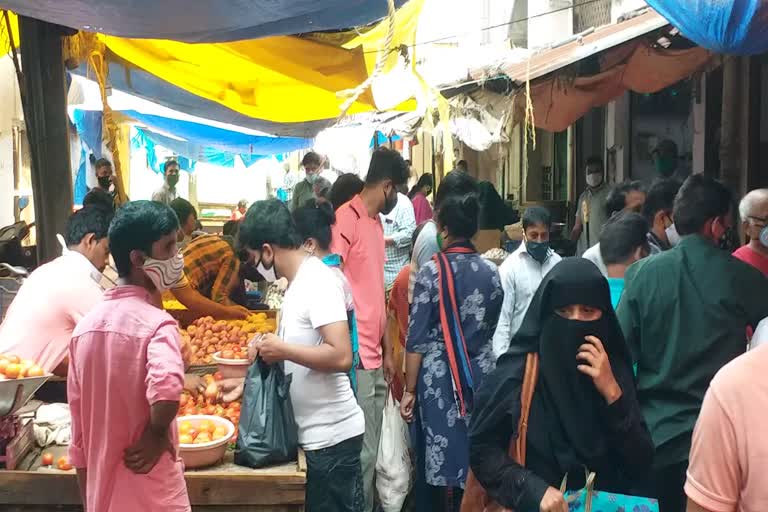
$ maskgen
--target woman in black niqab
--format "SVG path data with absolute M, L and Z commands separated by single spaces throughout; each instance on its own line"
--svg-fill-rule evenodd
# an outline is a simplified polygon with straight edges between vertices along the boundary
M 558 489 L 564 476 L 568 475 L 569 489 L 583 487 L 585 470 L 597 472 L 595 489 L 627 494 L 632 492 L 632 484 L 643 479 L 651 465 L 654 447 L 637 402 L 630 355 L 611 304 L 608 283 L 594 264 L 580 257 L 562 260 L 544 279 L 531 303 L 521 327 L 511 341 L 510 350 L 499 359 L 496 370 L 488 377 L 477 394 L 470 430 L 470 463 L 475 475 L 491 498 L 503 506 L 521 512 L 558 509 L 561 496 Z M 509 442 L 517 433 L 521 404 L 520 395 L 527 353 L 536 352 L 539 358 L 539 372 L 528 421 L 526 468 L 519 466 L 508 455 Z

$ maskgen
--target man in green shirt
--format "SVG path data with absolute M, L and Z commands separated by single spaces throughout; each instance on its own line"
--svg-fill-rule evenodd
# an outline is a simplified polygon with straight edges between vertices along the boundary
M 637 363 L 638 399 L 656 447 L 654 469 L 643 495 L 658 497 L 663 512 L 683 512 L 685 508 L 684 484 L 693 429 L 709 383 L 719 369 L 746 350 L 746 326 L 755 325 L 768 314 L 768 303 L 765 299 L 768 281 L 760 272 L 718 248 L 719 242 L 726 237 L 733 224 L 732 199 L 724 185 L 702 175 L 693 175 L 686 180 L 675 200 L 673 214 L 676 228 L 682 239 L 676 247 L 653 257 L 644 259 L 629 268 L 625 276 L 625 289 L 616 314 Z
M 309 200 L 314 198 L 314 184 L 320 177 L 323 165 L 323 160 L 321 156 L 314 152 L 309 151 L 303 158 L 302 165 L 306 174 L 305 179 L 296 184 L 293 191 L 291 206 L 291 210 L 295 210 L 300 207 L 304 206 Z

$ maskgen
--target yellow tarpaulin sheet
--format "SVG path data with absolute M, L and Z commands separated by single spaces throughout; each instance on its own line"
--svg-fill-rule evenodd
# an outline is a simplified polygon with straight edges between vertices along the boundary
M 368 77 L 361 49 L 352 51 L 294 37 L 285 36 L 229 43 L 205 44 L 192 44 L 163 40 L 128 39 L 108 36 L 99 36 L 110 50 L 127 61 L 187 91 L 216 102 L 251 117 L 278 122 L 300 122 L 332 118 L 338 115 L 340 101 L 336 95 L 337 91 L 356 87 Z M 372 97 L 367 92 L 351 107 L 350 114 L 376 109 Z
M 192 44 L 166 40 L 130 39 L 99 34 L 99 39 L 111 52 L 132 64 L 182 89 L 225 106 L 250 117 L 277 122 L 291 123 L 330 119 L 338 116 L 343 99 L 337 96 L 338 92 L 355 88 L 367 79 L 376 62 L 377 53 L 384 49 L 389 24 L 386 19 L 372 29 L 341 47 L 306 38 L 283 36 L 226 43 L 210 43 Z M 391 47 L 412 46 L 415 40 L 416 27 L 424 0 L 412 0 L 395 13 L 395 32 Z M 370 91 L 365 91 L 349 109 L 348 114 L 375 111 L 377 107 Z M 393 69 L 397 63 L 399 51 L 388 53 L 384 74 Z M 396 110 L 414 110 L 416 105 L 415 101 L 404 101 Z M 11 23 L 18 34 L 15 14 Z M 403 100 L 410 98 L 409 91 L 403 94 Z
M 163 40 L 145 40 L 100 36 L 110 50 L 127 61 L 183 89 L 252 117 L 277 122 L 303 122 L 337 117 L 343 99 L 336 96 L 339 91 L 353 89 L 364 81 L 375 66 L 378 52 L 384 50 L 389 22 L 385 19 L 372 29 L 348 42 L 343 48 L 304 38 L 286 36 L 217 44 L 192 44 Z M 395 13 L 395 31 L 390 48 L 414 45 L 419 16 L 424 0 L 413 0 Z M 377 107 L 370 91 L 366 91 L 349 109 L 348 114 L 375 111 Z M 415 110 L 416 102 L 409 101 L 412 91 L 403 91 L 402 102 L 396 110 Z M 384 73 L 391 71 L 397 64 L 399 52 L 395 51 L 388 54 Z

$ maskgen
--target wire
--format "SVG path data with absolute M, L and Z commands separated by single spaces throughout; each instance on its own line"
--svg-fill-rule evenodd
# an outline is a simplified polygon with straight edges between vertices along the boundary
M 585 0 L 585 1 L 568 6 L 517 19 L 511 20 L 507 22 L 482 28 L 478 32 L 482 32 L 511 25 L 516 23 L 530 20 L 556 13 L 576 8 L 605 0 Z M 412 45 L 402 45 L 391 49 L 390 52 L 399 51 L 403 48 L 411 48 L 453 39 L 462 36 L 471 35 L 476 33 L 476 31 L 470 31 L 443 37 L 432 40 L 419 42 Z M 370 50 L 362 53 L 368 54 L 371 53 L 378 53 L 380 50 Z

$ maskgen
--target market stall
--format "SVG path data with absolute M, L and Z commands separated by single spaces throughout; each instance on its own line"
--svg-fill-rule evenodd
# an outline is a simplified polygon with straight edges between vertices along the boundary
M 299 455 L 299 461 L 261 469 L 250 469 L 235 465 L 232 461 L 232 453 L 228 452 L 223 462 L 213 467 L 197 470 L 188 470 L 185 475 L 191 504 L 194 511 L 209 512 L 222 512 L 230 510 L 241 512 L 291 512 L 303 510 L 306 467 L 302 454 Z M 0 509 L 9 512 L 78 511 L 82 509 L 74 470 L 64 471 L 41 466 L 42 449 L 36 448 L 25 457 L 19 469 L 11 471 L 0 470 Z M 66 453 L 66 447 L 58 446 L 45 449 L 54 455 L 54 460 Z
M 303 510 L 306 475 L 306 461 L 300 450 L 296 461 L 255 469 L 235 465 L 234 460 L 234 442 L 237 437 L 240 409 L 240 400 L 227 404 L 202 393 L 195 399 L 185 391 L 180 407 L 178 425 L 185 423 L 184 419 L 200 415 L 231 424 L 225 437 L 218 444 L 226 443 L 213 464 L 191 470 L 185 450 L 195 450 L 196 444 L 180 444 L 180 454 L 187 464 L 185 475 L 190 501 L 194 511 L 290 512 Z M 12 405 L 0 412 L 15 417 L 10 439 L 1 443 L 0 454 L 9 457 L 0 461 L 6 469 L 0 469 L 0 510 L 11 512 L 68 511 L 82 511 L 75 471 L 69 464 L 66 443 L 54 443 L 42 448 L 32 430 L 33 421 L 40 418 L 43 403 L 34 399 L 27 403 L 35 389 L 49 377 L 45 376 L 35 381 L 36 386 L 11 399 Z M 186 311 L 172 311 L 180 324 L 182 342 L 188 347 L 187 354 L 190 371 L 203 376 L 209 386 L 224 373 L 241 371 L 243 352 L 248 339 L 255 335 L 275 331 L 279 312 L 270 310 L 254 313 L 249 319 L 242 321 L 217 321 L 209 317 L 196 319 Z M 2 381 L 10 396 L 12 384 L 25 382 L 32 379 L 17 380 L 4 377 Z

